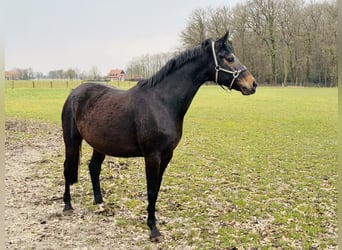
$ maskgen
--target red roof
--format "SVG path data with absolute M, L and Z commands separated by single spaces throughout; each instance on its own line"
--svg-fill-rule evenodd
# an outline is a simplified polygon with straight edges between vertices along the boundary
M 20 75 L 18 71 L 16 70 L 8 70 L 10 71 L 5 71 L 5 77 L 9 79 L 9 78 L 14 79 L 19 78 L 19 74 Z
M 108 76 L 112 76 L 125 75 L 125 74 L 124 70 L 120 69 L 112 69 L 108 74 Z

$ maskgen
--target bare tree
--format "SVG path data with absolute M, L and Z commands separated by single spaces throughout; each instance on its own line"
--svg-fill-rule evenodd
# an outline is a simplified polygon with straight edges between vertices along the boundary
M 248 10 L 248 27 L 253 30 L 256 35 L 265 43 L 267 50 L 271 58 L 272 78 L 273 83 L 277 84 L 276 60 L 277 50 L 277 46 L 276 42 L 278 38 L 276 20 L 279 14 L 280 7 L 280 1 L 274 0 L 251 0 L 247 2 L 246 6 Z
M 90 69 L 89 73 L 89 77 L 93 80 L 99 80 L 100 78 L 100 72 L 97 66 L 92 66 Z
M 231 22 L 232 31 L 233 33 L 232 37 L 234 50 L 239 57 L 242 62 L 249 68 L 258 79 L 263 79 L 262 81 L 267 78 L 271 75 L 271 71 L 269 65 L 269 59 L 265 55 L 266 53 L 264 48 L 265 46 L 262 40 L 257 37 L 254 32 L 248 25 L 249 20 L 248 15 L 248 10 L 245 5 L 241 4 L 237 4 L 233 10 L 233 14 Z
M 157 72 L 173 55 L 173 53 L 160 53 L 152 55 L 146 54 L 139 57 L 134 58 L 127 64 L 126 68 L 126 72 L 129 78 L 134 80 L 143 78 L 147 78 L 151 76 Z
M 221 6 L 223 7 L 212 8 L 208 8 L 206 12 L 205 12 L 208 17 L 207 24 L 207 37 L 217 38 L 221 36 L 226 32 L 231 29 L 232 17 L 232 13 L 231 9 L 227 6 Z
M 319 23 L 319 41 L 320 47 L 315 49 L 318 49 L 319 53 L 318 53 L 322 63 L 318 69 L 321 69 L 322 80 L 322 84 L 326 87 L 330 86 L 332 82 L 337 82 L 337 64 L 338 66 L 337 57 L 337 46 L 336 48 L 337 40 L 337 4 L 325 2 L 319 5 L 322 12 L 321 19 Z
M 198 44 L 207 38 L 207 14 L 205 10 L 201 8 L 197 9 L 195 9 L 191 14 L 186 27 L 185 30 L 181 32 L 181 40 L 184 47 L 187 48 L 192 47 Z
M 291 82 L 298 86 L 299 73 L 300 57 L 298 56 L 300 53 L 299 47 L 301 42 L 300 31 L 301 19 L 300 21 L 301 13 L 302 8 L 303 10 L 304 0 L 289 0 L 287 1 L 282 1 L 281 7 L 279 13 L 278 23 L 280 32 L 280 42 L 282 49 L 280 49 L 283 59 L 283 85 L 286 85 L 288 81 L 288 76 L 290 73 Z
M 76 70 L 70 68 L 69 70 L 68 68 L 68 70 L 64 72 L 64 77 L 67 79 L 72 80 L 77 78 L 77 75 Z
M 317 37 L 318 33 L 317 34 L 321 13 L 321 9 L 316 7 L 315 5 L 307 5 L 303 10 L 302 21 L 303 31 L 303 35 L 305 46 L 304 45 L 305 55 L 305 76 L 304 83 L 307 83 L 313 80 L 312 78 L 317 77 L 311 74 L 312 66 L 312 60 L 318 56 L 314 56 L 314 45 L 317 41 Z M 316 59 L 320 60 L 319 58 Z

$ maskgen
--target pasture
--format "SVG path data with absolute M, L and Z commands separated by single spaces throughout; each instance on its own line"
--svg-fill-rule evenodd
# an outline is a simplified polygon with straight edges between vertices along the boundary
M 259 87 L 255 95 L 245 97 L 235 91 L 227 93 L 217 86 L 203 86 L 196 96 L 185 118 L 183 137 L 165 174 L 157 203 L 159 227 L 166 240 L 157 246 L 163 249 L 187 248 L 192 249 L 228 249 L 235 246 L 239 249 L 259 248 L 337 249 L 337 88 L 273 88 Z M 101 175 L 104 194 L 108 208 L 104 214 L 95 213 L 97 208 L 92 205 L 92 191 L 86 164 L 90 157 L 91 149 L 84 142 L 83 147 L 79 184 L 73 185 L 71 191 L 76 210 L 86 208 L 94 212 L 92 216 L 104 221 L 109 217 L 116 217 L 116 225 L 108 225 L 112 238 L 119 237 L 126 232 L 126 236 L 138 231 L 141 236 L 139 241 L 134 241 L 136 249 L 154 249 L 156 246 L 148 242 L 146 219 L 146 184 L 143 160 L 139 158 L 126 159 L 106 158 Z M 71 88 L 12 88 L 7 85 L 5 110 L 7 116 L 19 119 L 32 119 L 36 122 L 46 122 L 53 126 L 60 125 L 60 115 L 63 104 Z M 60 144 L 60 153 L 54 161 L 55 165 L 41 163 L 39 168 L 48 168 L 56 177 L 48 192 L 61 197 L 63 158 L 63 143 L 61 139 Z M 99 235 L 88 235 L 87 246 L 96 246 Z M 121 85 L 124 89 L 129 86 Z

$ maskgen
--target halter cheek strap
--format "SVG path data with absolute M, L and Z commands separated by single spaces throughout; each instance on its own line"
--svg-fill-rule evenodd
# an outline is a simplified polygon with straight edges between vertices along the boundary
M 223 85 L 218 83 L 218 77 L 219 71 L 222 71 L 226 73 L 232 74 L 233 78 L 228 88 L 230 90 L 231 90 L 234 83 L 237 77 L 238 78 L 240 74 L 240 73 L 248 69 L 244 66 L 242 64 L 240 70 L 232 71 L 225 69 L 218 65 L 218 63 L 215 51 L 215 43 L 216 42 L 212 41 L 212 51 L 215 64 L 215 83 L 219 84 L 223 89 Z

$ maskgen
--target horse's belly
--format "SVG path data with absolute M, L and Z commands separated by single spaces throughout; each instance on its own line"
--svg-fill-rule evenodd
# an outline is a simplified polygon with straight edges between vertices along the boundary
M 135 157 L 142 156 L 141 151 L 135 137 L 133 132 L 128 129 L 119 128 L 115 130 L 106 129 L 102 129 L 100 125 L 100 127 L 94 127 L 83 132 L 81 132 L 82 136 L 87 142 L 91 146 L 96 150 L 107 155 L 118 157 Z M 87 131 L 91 131 L 89 134 Z
M 102 142 L 100 141 L 92 141 L 91 138 L 89 139 L 85 139 L 89 145 L 93 147 L 96 150 L 104 154 L 117 157 L 135 157 L 142 156 L 140 150 L 137 146 L 130 143 L 118 141 L 114 141 L 114 137 L 112 142 L 112 140 L 107 140 Z

